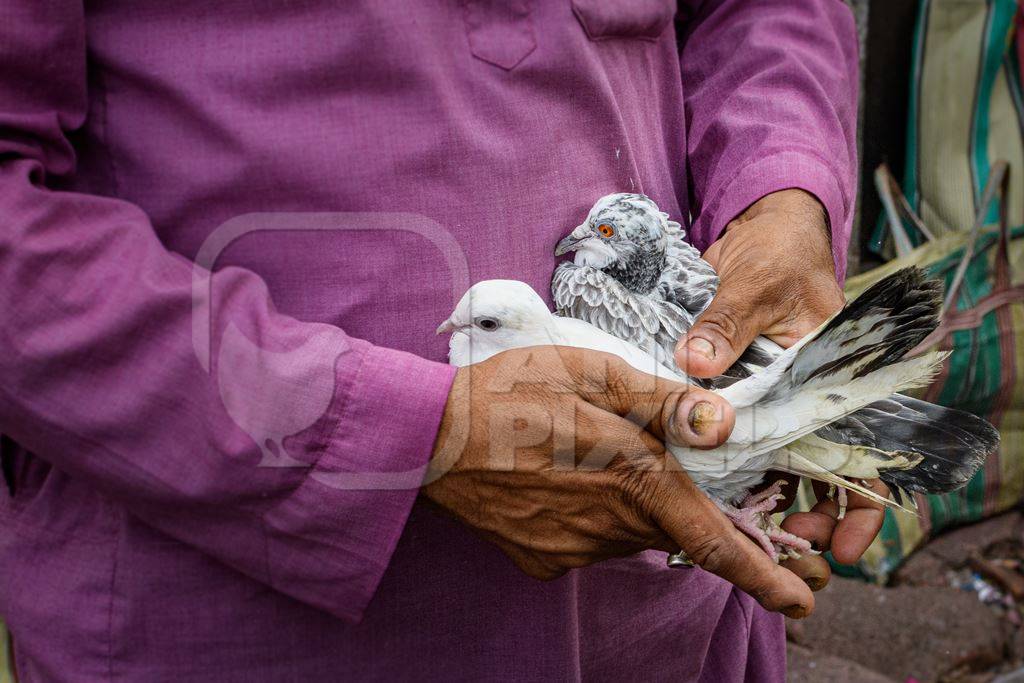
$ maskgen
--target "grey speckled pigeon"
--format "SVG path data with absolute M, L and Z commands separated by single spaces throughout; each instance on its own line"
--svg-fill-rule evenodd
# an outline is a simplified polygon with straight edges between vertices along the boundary
M 584 222 L 563 239 L 556 248 L 556 256 L 575 251 L 574 261 L 559 264 L 552 281 L 552 293 L 558 314 L 585 320 L 618 337 L 629 340 L 677 370 L 673 356 L 676 342 L 692 325 L 695 318 L 708 307 L 717 289 L 719 280 L 713 268 L 686 239 L 684 230 L 645 195 L 620 193 L 605 196 L 596 202 Z M 713 386 L 723 386 L 766 365 L 783 350 L 765 337 L 759 337 L 723 377 L 709 383 Z

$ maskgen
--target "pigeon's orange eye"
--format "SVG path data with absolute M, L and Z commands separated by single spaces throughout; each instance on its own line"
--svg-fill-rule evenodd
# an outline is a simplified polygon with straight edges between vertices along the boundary
M 611 238 L 615 234 L 615 230 L 611 225 L 607 224 L 600 224 L 598 227 L 598 231 L 601 236 L 605 238 Z

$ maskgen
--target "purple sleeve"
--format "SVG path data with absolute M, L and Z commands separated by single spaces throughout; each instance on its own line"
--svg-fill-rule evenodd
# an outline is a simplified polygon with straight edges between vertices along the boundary
M 209 277 L 188 260 L 163 248 L 143 211 L 123 201 L 50 189 L 74 173 L 75 155 L 65 133 L 83 125 L 86 107 L 85 28 L 80 0 L 10 0 L 0 12 L 0 316 L 0 429 L 55 467 L 88 482 L 152 526 L 293 597 L 350 620 L 357 620 L 373 593 L 402 530 L 431 450 L 454 369 L 352 338 L 333 326 L 301 322 L 274 312 L 263 281 L 249 271 L 227 267 Z M 203 353 L 205 334 L 199 318 L 211 329 L 209 353 Z
M 852 223 L 856 184 L 856 142 L 858 43 L 852 14 L 842 0 L 765 0 L 757 3 L 746 0 L 694 0 L 682 3 L 689 16 L 683 36 L 681 60 L 687 119 L 693 238 L 698 248 L 707 249 L 732 219 L 765 194 L 788 188 L 801 188 L 815 195 L 826 208 L 832 229 L 833 252 L 840 281 L 844 276 Z

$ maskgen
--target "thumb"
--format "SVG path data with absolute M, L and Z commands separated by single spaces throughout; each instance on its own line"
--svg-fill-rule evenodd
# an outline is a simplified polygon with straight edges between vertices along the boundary
M 675 352 L 676 363 L 688 374 L 696 377 L 707 378 L 720 376 L 734 363 L 763 329 L 762 320 L 765 307 L 759 305 L 741 288 L 729 287 L 724 281 L 717 294 L 703 314 L 697 319 L 690 331 L 679 340 Z
M 607 356 L 601 375 L 593 385 L 600 390 L 580 392 L 590 404 L 629 420 L 661 441 L 687 447 L 706 449 L 715 448 L 727 440 L 735 424 L 735 412 L 726 399 L 715 393 L 664 378 L 640 372 L 617 357 Z

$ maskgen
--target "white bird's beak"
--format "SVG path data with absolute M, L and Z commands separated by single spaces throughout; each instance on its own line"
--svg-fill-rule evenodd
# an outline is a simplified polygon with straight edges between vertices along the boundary
M 589 226 L 585 223 L 578 226 L 568 235 L 563 238 L 557 245 L 554 252 L 555 256 L 560 256 L 577 249 L 580 244 L 592 236 Z
M 450 318 L 440 324 L 435 333 L 439 335 L 451 333 L 456 330 L 456 326 Z

